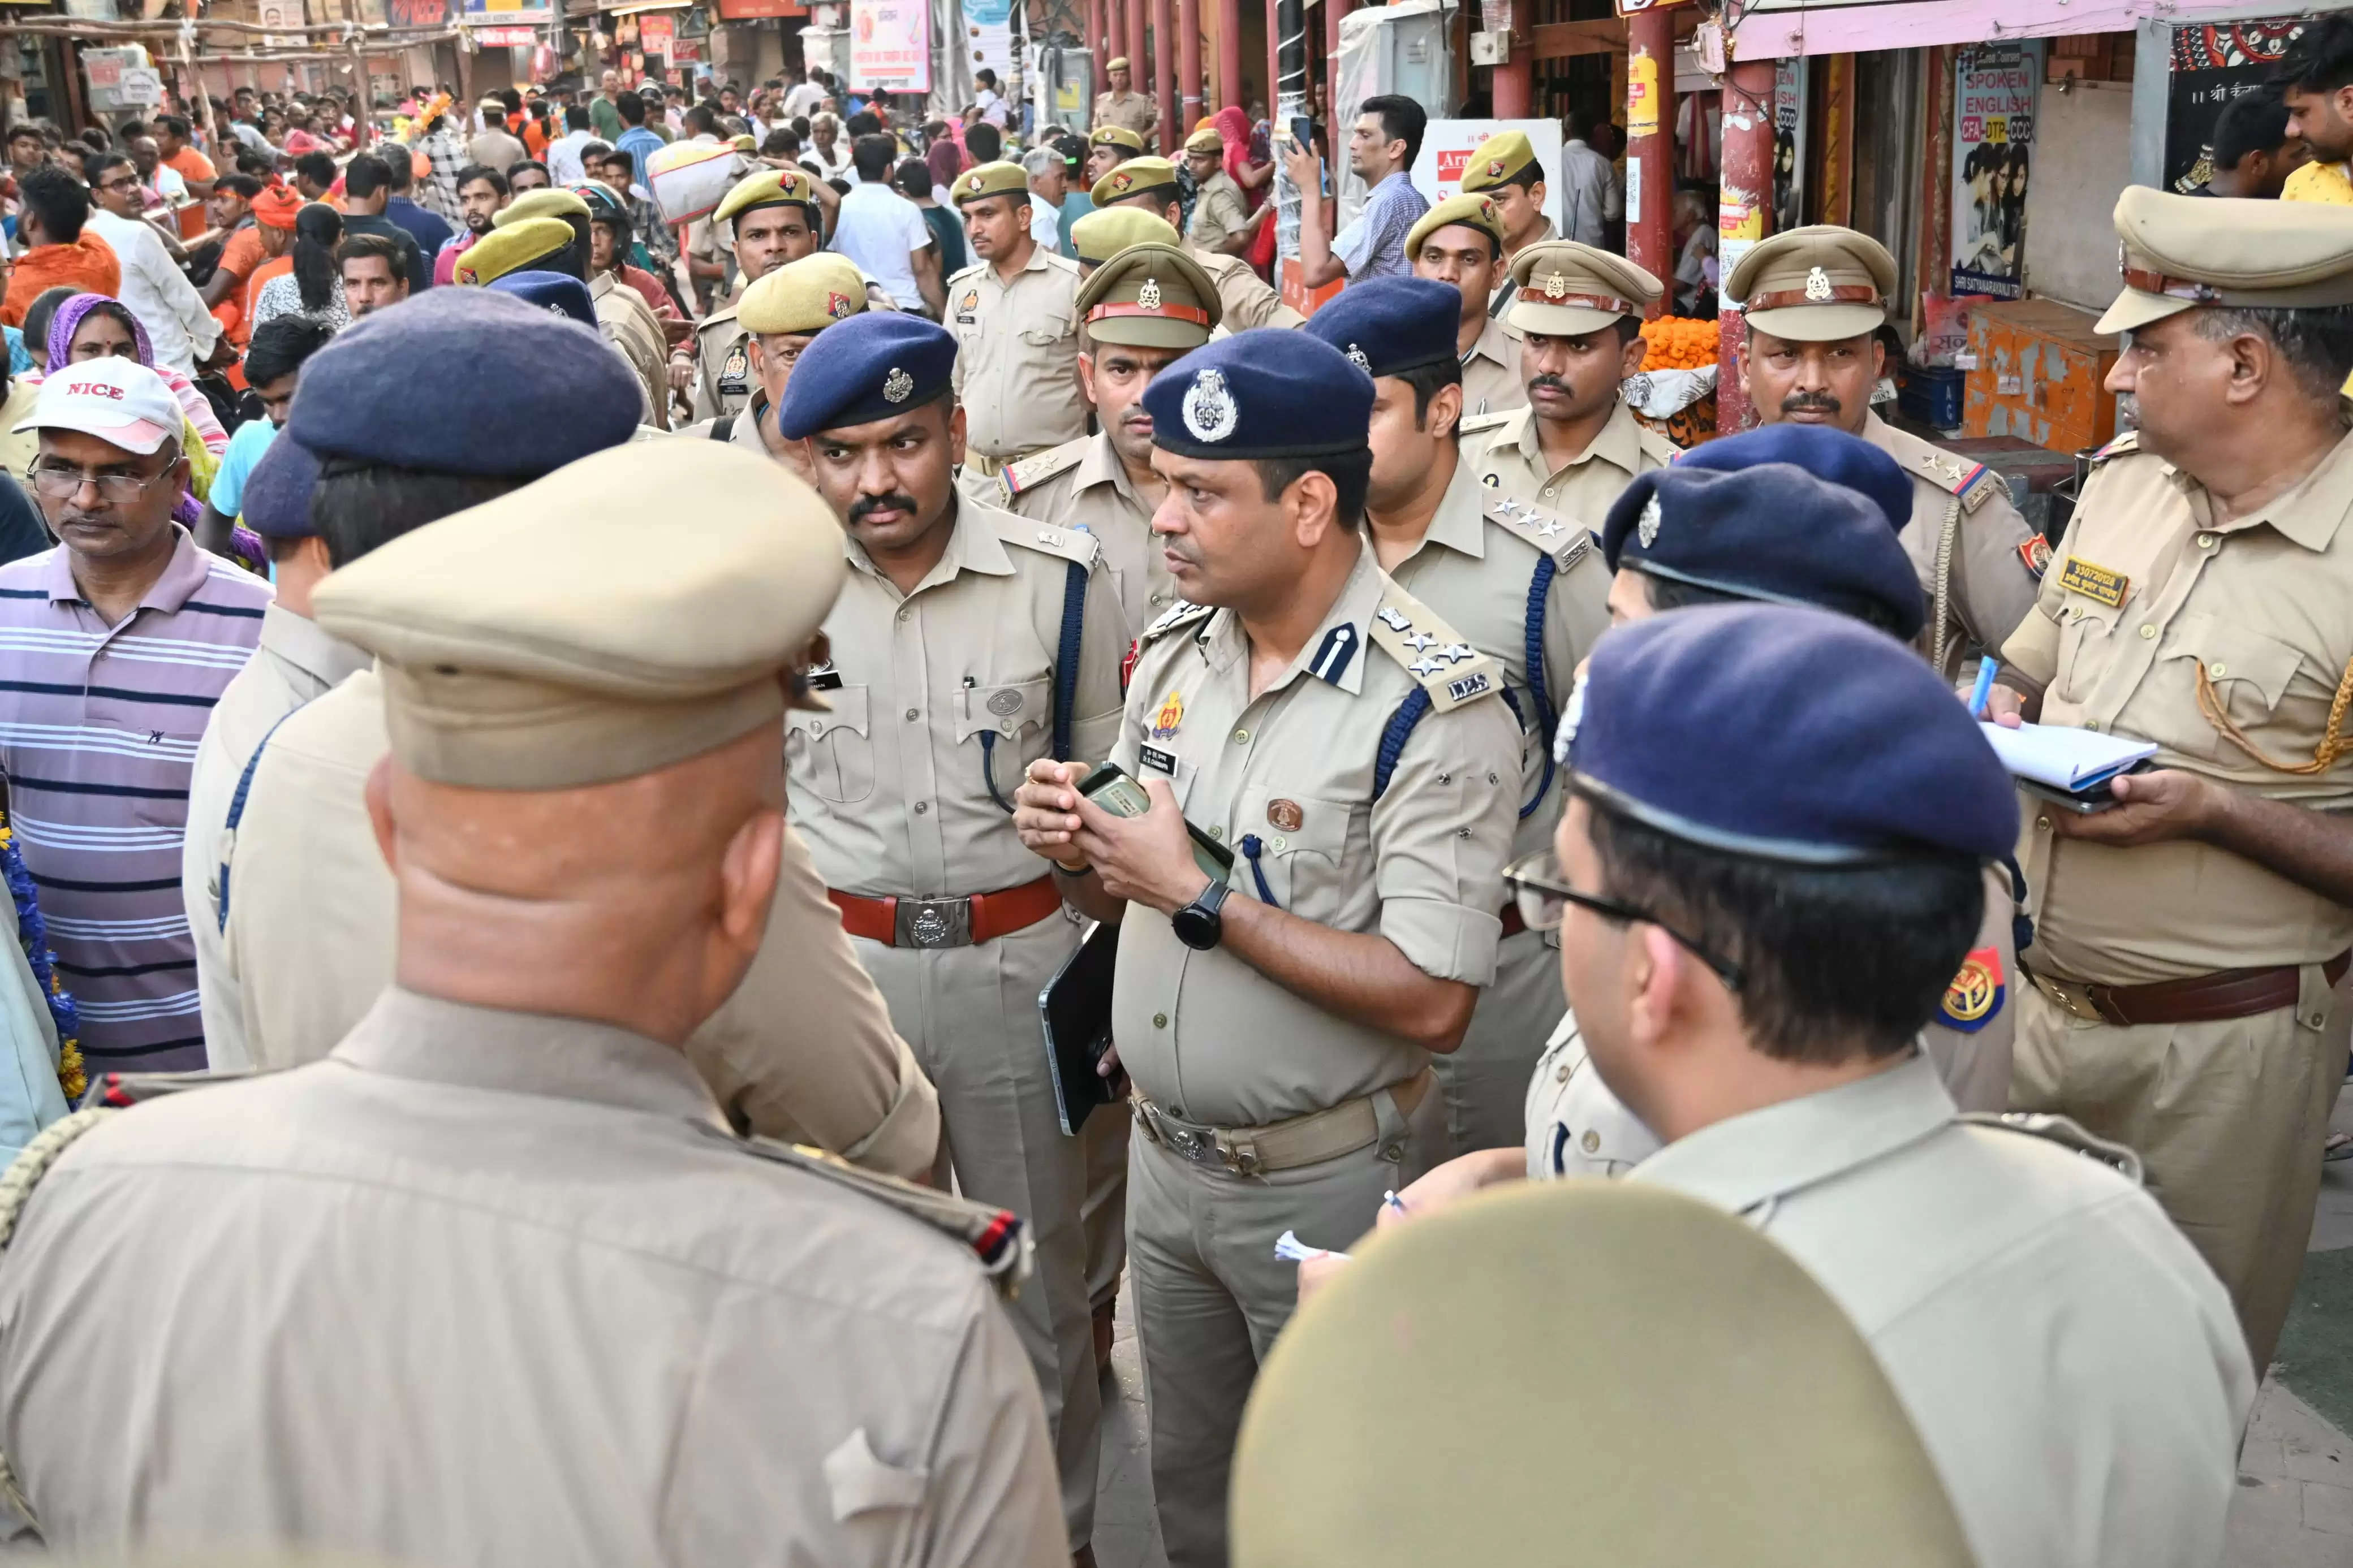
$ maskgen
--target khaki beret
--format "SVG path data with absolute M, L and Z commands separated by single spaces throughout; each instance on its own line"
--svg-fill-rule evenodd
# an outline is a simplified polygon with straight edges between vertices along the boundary
M 1141 154 L 1145 150 L 1145 143 L 1140 134 L 1124 126 L 1106 124 L 1096 127 L 1089 138 L 1090 144 L 1095 146 L 1116 146 L 1133 154 Z
M 1331 1282 L 1303 1303 L 1258 1373 L 1233 1455 L 1230 1514 L 1233 1568 L 1389 1568 L 1568 1561 L 1649 1568 L 1717 1563 L 1760 1568 L 1960 1568 L 1973 1560 L 1933 1464 L 1872 1351 L 1840 1306 L 1785 1251 L 1736 1217 L 1684 1194 L 1629 1181 L 1515 1184 L 1371 1237 Z
M 559 187 L 545 187 L 519 195 L 493 216 L 493 226 L 499 228 L 534 218 L 586 219 L 593 216 L 587 202 L 575 192 Z
M 2094 329 L 2103 333 L 2130 331 L 2200 305 L 2284 309 L 2353 304 L 2353 207 L 2331 204 L 2187 197 L 2144 186 L 2127 186 L 2114 208 L 2113 224 L 2122 243 L 2121 270 L 2125 288 Z
M 1012 195 L 1026 203 L 1029 197 L 1027 171 L 1018 163 L 1002 160 L 977 165 L 957 175 L 952 186 L 953 199 L 959 207 L 970 201 L 1002 195 Z
M 1464 167 L 1459 186 L 1466 195 L 1486 191 L 1508 183 L 1538 161 L 1532 143 L 1524 132 L 1507 131 L 1488 138 L 1473 151 Z
M 799 205 L 810 211 L 814 230 L 819 207 L 814 194 L 814 183 L 805 170 L 766 170 L 756 173 L 733 185 L 710 215 L 713 223 L 728 222 L 751 210 L 769 205 Z
M 812 334 L 866 308 L 865 284 L 857 266 L 839 253 L 818 251 L 776 268 L 748 286 L 737 307 L 738 324 L 753 333 Z
M 1179 191 L 1175 166 L 1169 159 L 1155 156 L 1141 156 L 1125 161 L 1095 182 L 1089 195 L 1097 208 L 1147 195 L 1155 195 L 1162 205 L 1176 199 Z
M 739 133 L 729 138 L 729 144 L 740 153 L 750 154 L 756 152 L 757 143 L 749 133 Z
M 577 237 L 570 224 L 555 217 L 536 217 L 498 226 L 457 258 L 453 271 L 454 281 L 463 284 L 487 284 L 512 272 L 527 269 L 535 263 L 575 245 Z
M 1224 144 L 1222 137 L 1214 126 L 1203 126 L 1191 133 L 1183 143 L 1185 152 L 1222 153 Z
M 1132 245 L 1153 244 L 1178 247 L 1182 237 L 1164 217 L 1138 207 L 1114 207 L 1092 211 L 1075 221 L 1071 233 L 1076 258 L 1082 269 L 1101 265 L 1118 252 Z
M 1624 316 L 1640 314 L 1662 293 L 1661 282 L 1645 269 L 1617 255 L 1572 240 L 1557 239 L 1527 246 L 1514 261 L 1509 273 L 1517 289 L 1504 321 L 1515 330 L 1554 336 L 1577 336 L 1597 331 Z
M 637 776 L 688 761 L 765 726 L 780 729 L 786 699 L 778 675 L 800 656 L 834 601 L 846 571 L 839 526 L 815 491 L 768 459 L 723 443 L 681 440 L 627 444 L 578 460 L 522 489 L 410 532 L 337 571 L 313 598 L 319 624 L 380 658 L 392 752 L 409 772 L 438 784 L 485 789 L 558 791 Z M 647 520 L 679 515 L 684 507 L 699 519 L 650 552 L 643 548 Z
M 1409 264 L 1416 258 L 1424 241 L 1440 228 L 1458 226 L 1472 228 L 1488 236 L 1494 243 L 1498 256 L 1504 242 L 1500 214 L 1492 196 L 1466 192 L 1435 205 L 1409 231 L 1404 253 Z
M 1795 342 L 1837 342 L 1873 332 L 1884 321 L 1897 279 L 1894 258 L 1876 239 L 1841 226 L 1815 225 L 1789 230 L 1757 243 L 1733 267 L 1724 279 L 1724 296 L 1741 301 L 1746 322 L 1767 334 Z
M 1174 243 L 1146 242 L 1124 247 L 1096 268 L 1078 291 L 1077 306 L 1090 337 L 1096 341 L 1151 348 L 1191 350 L 1206 343 L 1223 313 L 1214 281 L 1201 266 Z
M 1106 75 L 1113 70 L 1131 69 L 1131 63 L 1129 58 L 1122 56 L 1110 58 L 1105 65 Z

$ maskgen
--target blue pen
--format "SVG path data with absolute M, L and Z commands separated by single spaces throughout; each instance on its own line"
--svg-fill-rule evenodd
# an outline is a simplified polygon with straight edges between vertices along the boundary
M 1394 1190 L 1389 1190 L 1383 1193 L 1384 1205 L 1400 1214 L 1408 1213 L 1406 1206 Z
M 1999 669 L 1998 661 L 1989 656 L 1981 660 L 1969 702 L 1969 710 L 1972 716 L 1983 718 L 1989 693 Z

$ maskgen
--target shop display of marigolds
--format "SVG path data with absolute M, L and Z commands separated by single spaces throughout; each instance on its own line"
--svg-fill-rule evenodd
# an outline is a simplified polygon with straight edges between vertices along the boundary
M 1625 382 L 1622 395 L 1643 422 L 1681 445 L 1689 446 L 1715 435 L 1715 391 L 1721 339 L 1719 320 L 1664 317 L 1645 322 L 1640 330 L 1647 349 L 1641 371 Z

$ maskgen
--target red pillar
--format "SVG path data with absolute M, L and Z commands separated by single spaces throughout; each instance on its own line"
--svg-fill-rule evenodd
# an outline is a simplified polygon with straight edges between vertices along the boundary
M 1218 10 L 1218 99 L 1219 106 L 1241 102 L 1241 48 L 1240 0 L 1216 0 Z
M 1507 10 L 1505 30 L 1511 40 L 1509 59 L 1493 68 L 1491 85 L 1493 118 L 1505 120 L 1533 118 L 1533 58 L 1530 42 L 1517 25 L 1533 12 L 1533 0 L 1518 0 Z
M 1776 70 L 1772 60 L 1736 63 L 1729 68 L 1723 95 L 1723 156 L 1720 175 L 1719 258 L 1724 277 L 1770 231 L 1776 139 L 1772 113 Z M 1717 392 L 1717 429 L 1724 434 L 1736 433 L 1747 426 L 1750 411 L 1745 390 L 1738 382 L 1736 357 L 1742 338 L 1743 321 L 1736 306 L 1719 296 L 1721 340 Z
M 1107 18 L 1106 36 L 1108 39 L 1104 76 L 1101 85 L 1102 90 L 1109 90 L 1108 62 L 1110 58 L 1127 57 L 1132 60 L 1134 47 L 1128 36 L 1125 0 L 1103 0 Z
M 1105 85 L 1105 66 L 1112 54 L 1110 30 L 1107 13 L 1110 0 L 1087 0 L 1088 41 L 1093 56 L 1096 90 L 1101 90 Z
M 1160 146 L 1172 154 L 1181 145 L 1190 122 L 1180 121 L 1176 96 L 1176 79 L 1171 0 L 1152 0 L 1152 35 L 1153 79 L 1161 129 Z
M 1131 60 L 1131 90 L 1149 97 L 1152 91 L 1151 62 L 1148 57 L 1148 39 L 1146 26 L 1145 0 L 1124 0 L 1126 47 L 1124 51 Z M 1160 153 L 1166 155 L 1170 150 L 1163 140 L 1157 145 Z
M 1663 281 L 1671 278 L 1674 268 L 1672 226 L 1673 112 L 1672 12 L 1662 7 L 1639 12 L 1628 19 L 1629 49 L 1627 124 L 1628 258 Z
M 1267 68 L 1264 94 L 1270 120 L 1276 128 L 1282 129 L 1277 108 L 1279 89 L 1282 75 L 1280 64 L 1282 44 L 1279 16 L 1279 0 L 1266 0 L 1265 30 L 1267 45 Z
M 1205 113 L 1202 97 L 1203 81 L 1199 0 L 1178 0 L 1177 10 L 1178 79 L 1179 122 L 1188 128 Z
M 1323 0 L 1325 34 L 1324 47 L 1324 65 L 1323 73 L 1328 99 L 1336 98 L 1335 77 L 1333 68 L 1339 49 L 1341 22 L 1354 7 L 1352 0 Z M 1340 157 L 1346 142 L 1345 128 L 1353 125 L 1356 117 L 1355 106 L 1331 101 L 1328 109 L 1334 125 L 1326 128 L 1334 158 Z

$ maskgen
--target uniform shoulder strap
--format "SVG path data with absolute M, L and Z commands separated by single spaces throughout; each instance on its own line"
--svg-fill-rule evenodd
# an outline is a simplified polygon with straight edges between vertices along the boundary
M 1075 278 L 1079 271 L 1078 263 L 1071 258 L 1062 255 L 1058 251 L 1043 251 L 1042 254 L 1049 268 L 1061 269 L 1070 273 Z
M 1091 568 L 1100 555 L 1100 542 L 1093 534 L 1083 530 L 1058 528 L 999 510 L 993 519 L 1001 539 L 1007 543 L 1050 555 L 1084 570 Z
M 1503 665 L 1470 644 L 1435 613 L 1391 580 L 1370 622 L 1371 639 L 1410 675 L 1436 711 L 1448 711 L 1485 697 L 1500 695 L 1503 686 Z
M 1964 1113 L 1957 1119 L 1964 1124 L 2042 1139 L 2093 1159 L 2118 1172 L 2137 1185 L 2143 1183 L 2143 1164 L 2137 1153 L 2125 1145 L 2101 1140 L 2067 1117 L 2048 1114 L 2015 1112 L 1994 1113 Z
M 1143 630 L 1137 640 L 1139 647 L 1145 647 L 1181 627 L 1199 622 L 1215 613 L 1214 606 L 1195 604 L 1179 599 Z
M 1557 571 L 1566 571 L 1594 546 L 1591 530 L 1565 519 L 1550 510 L 1489 492 L 1482 511 L 1488 521 L 1516 536 L 1553 560 Z
M 1069 759 L 1083 641 L 1083 618 L 1090 574 L 1101 552 L 1098 540 L 1087 531 L 1056 528 L 990 508 L 999 536 L 1009 545 L 1029 549 L 1065 562 L 1066 576 L 1054 678 L 1054 704 L 1051 727 L 1051 754 L 1057 761 Z
M 1924 480 L 1956 498 L 1964 512 L 1973 512 L 1987 501 L 2002 484 L 2000 475 L 1986 466 L 1957 456 L 1903 431 L 1893 431 L 1895 440 L 1886 448 L 1909 476 Z
M 1494 497 L 1486 503 L 1485 514 L 1490 521 L 1535 547 L 1541 553 L 1528 587 L 1523 626 L 1523 647 L 1532 711 L 1521 717 L 1524 727 L 1536 730 L 1545 757 L 1537 791 L 1519 810 L 1523 819 L 1534 813 L 1545 799 L 1556 772 L 1549 747 L 1556 718 L 1545 663 L 1545 632 L 1550 591 L 1556 575 L 1571 569 L 1594 548 L 1593 535 L 1585 527 L 1568 522 L 1549 510 L 1511 498 Z
M 951 1237 L 971 1251 L 1000 1296 L 1012 1299 L 1030 1272 L 1033 1244 L 1023 1220 L 1011 1213 L 856 1166 L 821 1151 L 758 1137 L 744 1138 L 716 1125 L 700 1121 L 692 1123 L 701 1133 L 744 1154 L 793 1169 L 852 1192 Z
M 985 260 L 974 262 L 948 276 L 947 282 L 954 282 L 976 276 L 990 263 Z
M 96 1076 L 80 1101 L 80 1109 L 123 1109 L 150 1100 L 258 1076 L 253 1068 L 209 1068 L 178 1073 L 105 1073 Z
M 2089 460 L 2096 465 L 2116 457 L 2133 455 L 2139 451 L 2138 429 L 2126 430 L 2095 450 Z
M 1664 435 L 1646 426 L 1641 426 L 1638 420 L 1638 442 L 1642 452 L 1654 461 L 1662 465 L 1671 464 L 1681 455 L 1683 449 Z
M 1092 437 L 1082 437 L 1005 466 L 1000 474 L 1000 491 L 1007 501 L 1071 469 L 1082 460 Z
M 1459 421 L 1456 427 L 1459 434 L 1465 435 L 1478 434 L 1496 429 L 1510 420 L 1513 410 L 1467 416 Z

